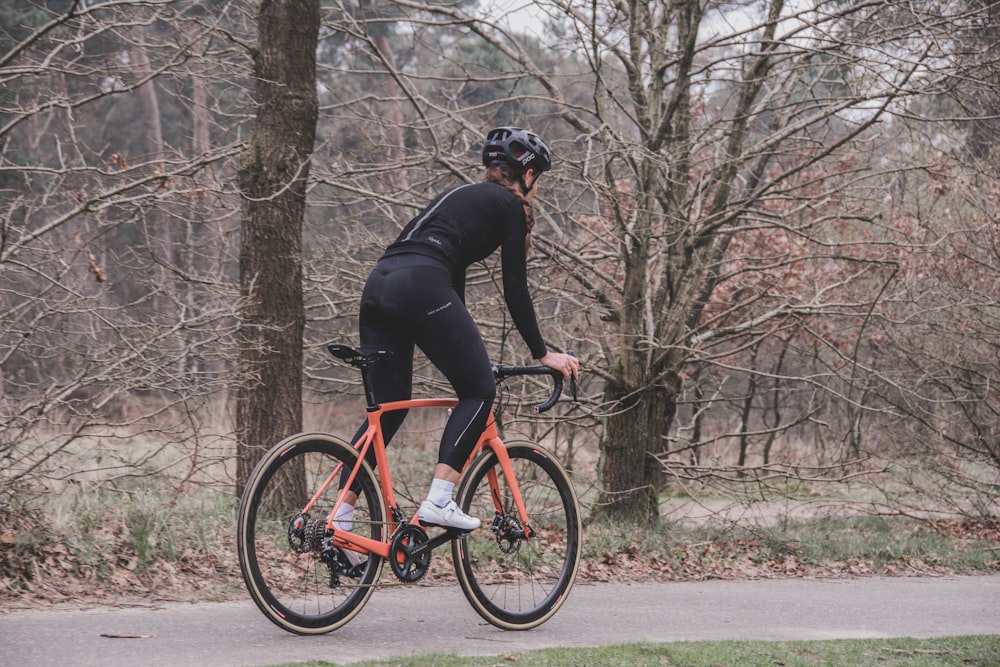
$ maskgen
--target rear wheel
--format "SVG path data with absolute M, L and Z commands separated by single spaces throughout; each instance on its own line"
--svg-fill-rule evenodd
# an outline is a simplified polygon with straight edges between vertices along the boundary
M 457 495 L 462 510 L 483 520 L 483 526 L 466 537 L 453 541 L 453 556 L 460 584 L 468 600 L 481 616 L 495 626 L 512 630 L 530 629 L 548 620 L 564 602 L 574 582 L 580 561 L 582 525 L 578 500 L 565 469 L 546 451 L 530 443 L 509 443 L 507 450 L 531 525 L 523 526 L 496 455 L 489 450 L 475 460 L 465 475 Z M 490 482 L 495 476 L 497 488 L 495 495 Z M 494 498 L 499 500 L 502 509 L 497 511 Z
M 258 464 L 246 485 L 239 508 L 237 545 L 241 570 L 249 593 L 262 612 L 273 622 L 288 631 L 300 634 L 321 634 L 337 629 L 352 619 L 369 599 L 381 571 L 382 558 L 373 554 L 363 555 L 334 548 L 325 534 L 325 523 L 336 502 L 339 491 L 339 474 L 333 475 L 341 464 L 351 469 L 358 460 L 357 452 L 344 440 L 325 434 L 301 434 L 286 439 L 270 450 Z M 378 540 L 384 540 L 385 512 L 378 485 L 369 466 L 362 461 L 354 484 L 360 495 L 354 513 L 353 532 Z M 309 500 L 332 476 L 332 481 L 306 514 L 301 512 Z

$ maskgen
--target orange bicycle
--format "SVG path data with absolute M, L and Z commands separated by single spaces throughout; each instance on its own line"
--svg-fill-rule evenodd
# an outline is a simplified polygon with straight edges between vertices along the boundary
M 289 437 L 272 448 L 256 466 L 242 494 L 238 519 L 238 548 L 241 570 L 249 593 L 261 611 L 278 626 L 297 634 L 318 634 L 333 631 L 353 619 L 371 597 L 386 560 L 397 579 L 411 584 L 427 573 L 433 549 L 450 542 L 457 579 L 468 601 L 485 620 L 502 629 L 519 630 L 534 628 L 552 617 L 564 602 L 574 582 L 580 561 L 582 524 L 578 500 L 566 470 L 550 453 L 530 442 L 502 443 L 492 414 L 462 473 L 455 499 L 464 512 L 483 520 L 483 527 L 468 534 L 449 528 L 433 536 L 397 505 L 380 420 L 382 413 L 398 410 L 455 407 L 457 398 L 415 399 L 375 404 L 367 372 L 383 353 L 366 354 L 343 344 L 328 345 L 334 357 L 360 369 L 367 403 L 368 429 L 356 445 L 326 433 L 305 433 Z M 498 383 L 513 376 L 548 375 L 553 378 L 553 394 L 535 409 L 538 413 L 553 407 L 562 392 L 562 373 L 543 366 L 496 366 L 493 371 Z M 358 493 L 351 531 L 337 530 L 334 518 L 348 488 Z M 374 450 L 377 474 L 364 459 L 369 450 Z

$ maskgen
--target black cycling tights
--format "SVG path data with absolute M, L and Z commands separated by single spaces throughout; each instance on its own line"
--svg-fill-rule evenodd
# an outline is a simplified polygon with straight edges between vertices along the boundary
M 380 403 L 411 398 L 414 345 L 418 347 L 451 384 L 459 400 L 446 425 L 439 448 L 438 462 L 461 471 L 484 428 L 495 397 L 496 387 L 487 350 L 477 327 L 453 286 L 450 274 L 444 265 L 431 258 L 415 255 L 399 255 L 381 259 L 370 275 L 363 290 L 360 311 L 360 346 L 365 353 L 380 350 L 391 351 L 391 356 L 380 358 L 371 368 L 371 379 L 375 402 Z M 396 411 L 382 416 L 382 429 L 387 445 L 405 418 L 405 411 Z M 363 424 L 354 438 L 355 443 L 361 436 L 367 425 Z M 369 450 L 368 463 L 375 465 L 373 450 Z

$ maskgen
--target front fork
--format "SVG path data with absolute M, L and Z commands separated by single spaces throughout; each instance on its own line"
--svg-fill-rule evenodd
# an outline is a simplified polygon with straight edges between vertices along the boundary
M 499 476 L 495 467 L 491 468 L 486 474 L 495 511 L 495 516 L 492 526 L 492 531 L 497 535 L 498 543 L 502 540 L 516 541 L 518 546 L 523 539 L 531 539 L 534 535 L 534 531 L 531 527 L 526 508 L 506 450 L 501 443 L 502 453 L 499 453 L 497 447 L 492 447 L 505 478 L 516 510 L 516 516 L 508 516 L 500 491 Z

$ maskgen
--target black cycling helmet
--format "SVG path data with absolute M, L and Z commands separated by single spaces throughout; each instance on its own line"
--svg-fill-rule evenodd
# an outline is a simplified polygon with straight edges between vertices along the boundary
M 538 173 L 550 170 L 552 166 L 551 154 L 547 146 L 538 135 L 528 130 L 511 126 L 503 126 L 492 129 L 487 133 L 483 151 L 483 166 L 506 165 L 514 168 L 520 173 L 530 167 L 535 167 Z

